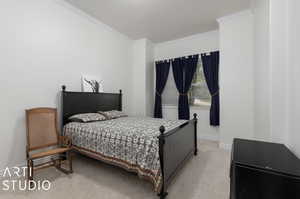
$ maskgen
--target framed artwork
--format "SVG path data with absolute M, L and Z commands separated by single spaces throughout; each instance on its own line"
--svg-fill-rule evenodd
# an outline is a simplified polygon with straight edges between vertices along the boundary
M 103 85 L 103 80 L 100 80 L 100 78 L 92 77 L 94 76 L 83 75 L 81 79 L 82 83 L 82 91 L 85 92 L 104 92 Z

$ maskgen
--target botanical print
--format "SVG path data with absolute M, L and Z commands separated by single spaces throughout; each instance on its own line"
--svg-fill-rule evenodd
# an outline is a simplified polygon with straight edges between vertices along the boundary
M 160 186 L 161 181 L 159 155 L 159 151 L 158 136 L 160 135 L 159 128 L 163 124 L 167 131 L 177 127 L 185 122 L 184 120 L 170 120 L 147 118 L 122 117 L 117 119 L 96 122 L 88 123 L 79 123 L 73 122 L 65 125 L 64 129 L 65 135 L 70 136 L 74 146 L 81 148 L 100 154 L 104 161 L 127 169 L 135 172 L 140 176 L 150 180 L 154 185 L 155 191 L 158 191 Z
M 96 93 L 100 92 L 104 92 L 103 85 L 103 80 L 100 80 L 97 78 L 89 76 L 82 76 L 82 88 L 83 92 L 96 92 Z

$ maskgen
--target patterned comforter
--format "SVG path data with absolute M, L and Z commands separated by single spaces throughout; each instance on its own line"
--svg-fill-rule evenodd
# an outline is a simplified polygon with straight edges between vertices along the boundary
M 187 121 L 184 120 L 169 120 L 149 118 L 122 117 L 117 119 L 88 123 L 75 123 L 77 122 L 68 123 L 64 128 L 64 133 L 72 138 L 72 143 L 74 147 L 90 155 L 93 155 L 102 160 L 108 163 L 116 165 L 137 173 L 141 177 L 150 180 L 154 185 L 155 191 L 159 191 L 161 183 L 158 140 L 157 136 L 160 134 L 159 129 L 160 125 L 164 125 L 167 131 L 177 127 Z

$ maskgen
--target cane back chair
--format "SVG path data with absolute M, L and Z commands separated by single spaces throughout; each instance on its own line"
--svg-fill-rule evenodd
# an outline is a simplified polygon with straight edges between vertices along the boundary
M 27 174 L 28 180 L 33 180 L 33 175 L 34 171 L 39 169 L 46 168 L 51 166 L 55 166 L 59 170 L 67 174 L 72 173 L 73 171 L 72 166 L 71 145 L 71 141 L 68 137 L 59 135 L 57 125 L 57 109 L 53 108 L 36 108 L 32 109 L 26 110 L 27 137 L 27 144 L 26 148 L 27 164 L 28 172 Z M 62 162 L 68 162 L 69 166 L 68 170 L 62 167 Z M 42 158 L 44 159 L 43 163 L 40 163 L 35 165 L 34 161 Z M 48 161 L 44 161 L 48 157 Z

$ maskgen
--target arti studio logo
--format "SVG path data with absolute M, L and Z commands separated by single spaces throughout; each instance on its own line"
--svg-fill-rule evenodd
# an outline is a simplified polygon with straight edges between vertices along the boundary
M 30 176 L 32 173 L 32 169 L 27 170 L 27 167 L 16 167 L 8 168 L 8 167 L 3 171 L 2 176 L 3 180 L 0 186 L 3 191 L 14 191 L 18 190 L 23 191 L 30 190 L 28 191 L 38 190 L 42 190 L 46 191 L 50 190 L 51 186 L 51 182 L 48 180 L 26 180 L 26 172 L 30 172 Z

